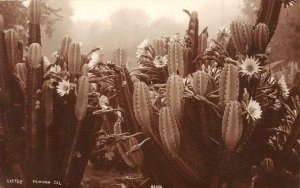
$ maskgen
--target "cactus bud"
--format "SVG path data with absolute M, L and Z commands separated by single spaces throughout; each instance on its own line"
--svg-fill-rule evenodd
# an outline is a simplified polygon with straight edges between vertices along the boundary
M 127 51 L 125 48 L 119 47 L 117 48 L 115 48 L 113 54 L 113 62 L 117 65 L 123 67 L 125 67 L 128 62 L 128 58 Z
M 163 145 L 173 156 L 177 156 L 179 152 L 180 144 L 180 134 L 179 130 L 178 125 L 174 116 L 174 115 L 169 107 L 164 107 L 160 110 L 159 115 L 159 131 L 161 139 Z
M 69 47 L 72 42 L 72 40 L 70 36 L 66 35 L 67 36 L 64 36 L 61 42 L 60 47 L 58 53 L 59 56 L 62 57 L 67 58 Z
M 203 33 L 199 35 L 198 40 L 198 46 L 197 55 L 202 57 L 207 47 L 207 41 L 208 39 L 206 34 L 204 33 Z
M 229 101 L 233 101 L 237 100 L 239 93 L 239 80 L 237 67 L 231 64 L 227 65 L 225 65 L 225 66 L 221 72 L 219 83 L 219 91 L 220 105 L 224 107 Z
M 32 68 L 37 68 L 41 66 L 41 62 L 43 57 L 42 55 L 42 51 L 41 46 L 37 43 L 33 43 L 29 46 L 28 53 L 28 60 L 29 66 L 34 67 Z
M 134 113 L 137 121 L 143 129 L 144 129 L 150 126 L 151 124 L 151 109 L 152 111 L 151 104 L 151 99 L 149 90 L 147 85 L 143 82 L 138 81 L 134 83 L 133 98 L 133 103 Z
M 72 42 L 69 47 L 68 54 L 68 69 L 71 74 L 76 74 L 80 73 L 81 63 L 81 51 L 80 44 L 77 42 Z
M 241 113 L 242 113 L 241 105 L 236 101 L 230 101 L 226 106 L 223 117 L 222 128 L 222 137 L 225 143 L 227 149 L 230 153 L 235 148 L 239 141 L 242 135 L 243 127 L 242 121 L 242 117 Z
M 207 74 L 203 71 L 198 71 L 194 74 L 193 79 L 193 88 L 195 93 L 199 95 L 204 96 L 206 94 L 208 87 L 208 80 L 209 82 Z
M 31 0 L 30 4 L 29 5 L 29 21 L 34 24 L 38 24 L 40 23 L 41 13 L 41 1 L 39 0 Z
M 180 121 L 182 114 L 181 103 L 181 99 L 183 95 L 184 91 L 184 88 L 183 79 L 178 75 L 173 74 L 168 78 L 166 86 L 166 92 L 167 106 L 170 107 L 175 116 L 177 121 L 180 122 Z
M 26 83 L 27 71 L 26 64 L 24 63 L 17 63 L 15 67 L 15 71 L 16 73 L 23 82 L 25 85 Z
M 255 34 L 254 39 L 255 45 L 258 50 L 258 52 L 263 53 L 264 53 L 267 46 L 269 42 L 269 30 L 267 25 L 263 23 L 261 23 L 257 25 L 255 29 Z
M 169 61 L 168 68 L 169 75 L 173 74 L 173 73 L 177 74 L 178 72 L 179 67 L 182 67 L 184 65 L 183 58 L 183 47 L 177 42 L 172 42 L 169 47 L 168 56 Z
M 167 54 L 166 45 L 166 40 L 164 38 L 158 37 L 154 39 L 153 44 L 156 57 L 157 56 L 163 56 Z
M 14 29 L 9 29 L 5 35 L 6 46 L 7 48 L 7 53 L 9 62 L 13 68 L 17 63 L 18 59 L 18 39 L 17 34 Z
M 88 102 L 89 84 L 88 78 L 85 76 L 81 76 L 78 81 L 78 93 L 75 108 L 75 115 L 78 121 L 82 121 L 85 118 L 87 109 Z

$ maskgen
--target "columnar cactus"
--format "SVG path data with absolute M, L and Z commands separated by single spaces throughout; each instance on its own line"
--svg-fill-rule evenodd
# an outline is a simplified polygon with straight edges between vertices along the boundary
M 78 81 L 78 91 L 76 103 L 75 108 L 75 115 L 78 121 L 82 121 L 85 118 L 87 110 L 88 100 L 88 95 L 90 86 L 89 83 L 88 78 L 85 76 L 81 76 Z
M 8 58 L 9 62 L 13 68 L 18 62 L 18 39 L 17 34 L 13 29 L 9 29 L 6 33 L 5 38 L 7 49 Z
M 167 48 L 166 41 L 165 39 L 161 37 L 158 37 L 153 40 L 153 45 L 156 57 L 157 56 L 163 56 L 167 54 Z
M 64 36 L 61 42 L 58 53 L 59 56 L 64 58 L 66 61 L 66 59 L 68 55 L 68 53 L 69 47 L 72 42 L 72 38 L 68 35 Z
M 237 67 L 233 65 L 229 64 L 230 65 L 225 65 L 225 66 L 221 72 L 221 74 L 219 82 L 219 94 L 220 102 L 221 106 L 225 107 L 228 102 L 232 101 L 236 101 L 238 97 L 239 93 L 239 80 Z
M 174 74 L 172 73 L 178 74 L 180 68 L 180 72 L 185 72 L 183 71 L 184 69 L 183 52 L 183 48 L 180 43 L 176 42 L 172 42 L 169 47 L 168 54 L 168 61 L 169 59 L 168 70 L 169 74 Z
M 227 104 L 224 112 L 222 126 L 222 137 L 228 152 L 232 152 L 233 150 L 237 145 L 241 138 L 243 129 L 242 118 L 242 112 L 241 105 L 236 101 L 231 101 L 227 103 Z
M 40 24 L 41 12 L 41 1 L 39 0 L 33 0 L 30 2 L 29 9 L 29 37 L 28 46 L 33 43 L 37 43 L 41 44 Z
M 178 122 L 179 123 L 182 116 L 181 99 L 183 95 L 184 91 L 184 87 L 183 80 L 179 75 L 172 74 L 168 79 L 166 86 L 166 95 L 167 101 L 166 101 L 168 108 L 169 106 L 172 112 L 173 112 Z
M 198 44 L 197 55 L 202 57 L 203 56 L 205 51 L 207 47 L 207 42 L 208 38 L 206 33 L 201 33 L 198 38 Z
M 71 74 L 79 74 L 81 69 L 81 51 L 80 44 L 77 42 L 72 42 L 69 47 L 68 54 L 68 69 Z
M 175 117 L 170 108 L 171 107 L 164 107 L 160 110 L 159 115 L 159 131 L 161 139 L 161 141 L 163 145 L 171 155 L 176 156 L 179 154 L 180 144 L 180 134 L 178 124 L 176 121 Z
M 119 48 L 115 48 L 113 54 L 113 62 L 117 65 L 123 67 L 125 67 L 127 65 L 128 61 L 127 51 L 126 49 L 122 47 L 117 47 Z
M 195 93 L 199 95 L 204 96 L 206 93 L 208 88 L 209 80 L 207 74 L 203 71 L 198 71 L 194 74 L 193 79 L 193 88 Z
M 26 86 L 27 72 L 27 68 L 25 63 L 17 63 L 15 67 L 15 71 L 16 73 L 23 82 L 24 86 Z
M 263 53 L 264 53 L 267 46 L 269 42 L 269 30 L 267 25 L 263 23 L 260 23 L 256 26 L 255 31 L 254 40 L 256 48 L 257 48 L 258 52 Z
M 232 38 L 234 45 L 238 52 L 244 55 L 247 54 L 247 53 L 251 48 L 253 44 L 253 31 L 252 26 L 245 23 L 237 22 L 239 21 L 235 21 L 230 25 L 230 29 L 232 37 Z
M 152 111 L 150 93 L 148 87 L 145 83 L 138 81 L 134 83 L 133 98 L 133 107 L 135 116 L 138 123 L 139 123 L 143 130 L 148 131 L 150 130 L 151 132 L 151 115 Z

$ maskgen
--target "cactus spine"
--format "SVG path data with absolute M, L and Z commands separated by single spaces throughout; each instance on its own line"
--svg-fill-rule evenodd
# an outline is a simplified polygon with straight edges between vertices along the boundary
M 255 45 L 258 50 L 258 52 L 263 53 L 264 53 L 267 46 L 269 42 L 269 30 L 266 24 L 262 23 L 260 23 L 256 26 L 255 30 L 255 34 L 254 39 Z
M 193 81 L 193 88 L 195 93 L 199 95 L 204 96 L 206 94 L 208 87 L 208 80 L 209 82 L 207 74 L 203 71 L 198 71 L 194 74 Z
M 177 156 L 179 152 L 180 146 L 180 135 L 179 128 L 173 113 L 172 112 L 170 108 L 171 107 L 164 107 L 160 110 L 159 115 L 159 131 L 161 139 L 163 145 L 173 156 Z
M 169 63 L 168 65 L 168 69 L 169 75 L 174 74 L 178 74 L 179 68 L 182 73 L 184 68 L 183 53 L 183 48 L 180 43 L 176 42 L 172 42 L 169 47 L 168 56 Z
M 227 103 L 227 104 L 224 112 L 222 126 L 222 137 L 225 143 L 226 147 L 229 152 L 232 152 L 238 143 L 242 135 L 243 126 L 242 121 L 242 117 L 241 113 L 242 113 L 241 105 L 236 101 L 231 101 Z
M 139 123 L 143 130 L 147 130 L 151 125 L 151 115 L 152 111 L 150 93 L 148 87 L 144 82 L 143 82 L 138 81 L 134 83 L 133 98 L 133 104 L 134 112 L 137 122 Z
M 221 72 L 219 83 L 219 94 L 220 102 L 221 106 L 225 107 L 228 102 L 237 100 L 239 93 L 239 80 L 237 67 L 233 65 L 229 64 L 230 65 L 225 65 L 225 66 Z
M 81 69 L 81 51 L 80 44 L 77 42 L 72 42 L 69 47 L 68 54 L 68 69 L 71 74 L 79 74 Z
M 183 95 L 184 91 L 184 87 L 183 80 L 179 75 L 172 74 L 168 79 L 166 86 L 166 90 L 167 106 L 170 107 L 176 118 L 179 124 L 182 114 L 181 103 L 181 99 Z
M 157 56 L 163 56 L 167 54 L 166 45 L 166 41 L 165 39 L 161 37 L 158 37 L 154 39 L 153 44 L 154 49 L 156 57 Z
M 11 65 L 11 67 L 14 67 L 18 62 L 18 39 L 17 34 L 14 29 L 9 29 L 5 35 L 6 46 L 7 48 L 7 53 L 9 62 Z

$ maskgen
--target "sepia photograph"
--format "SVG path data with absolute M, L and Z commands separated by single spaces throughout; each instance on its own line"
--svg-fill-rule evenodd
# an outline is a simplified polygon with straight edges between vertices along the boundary
M 290 188 L 300 188 L 300 0 L 0 0 L 0 188 Z

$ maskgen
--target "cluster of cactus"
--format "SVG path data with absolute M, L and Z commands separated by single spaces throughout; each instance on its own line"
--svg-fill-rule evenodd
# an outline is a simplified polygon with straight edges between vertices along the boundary
M 266 134 L 272 141 L 271 146 L 275 145 L 273 135 L 282 129 L 286 130 L 286 140 L 294 138 L 291 143 L 283 143 L 283 149 L 289 146 L 289 152 L 294 151 L 299 141 L 299 118 L 298 99 L 299 93 L 289 93 L 284 77 L 276 78 L 263 66 L 270 62 L 267 47 L 278 24 L 271 21 L 278 20 L 280 9 L 273 6 L 280 6 L 285 2 L 262 1 L 257 24 L 253 26 L 236 20 L 230 26 L 230 33 L 221 29 L 216 40 L 208 41 L 207 27 L 198 36 L 198 17 L 196 12 L 191 13 L 185 10 L 190 16 L 190 21 L 186 36 L 181 40 L 178 35 L 164 38 L 155 38 L 152 44 L 140 45 L 137 50 L 143 54 L 138 56 L 139 68 L 134 69 L 131 73 L 131 79 L 127 78 L 128 90 L 132 92 L 132 99 L 124 99 L 128 103 L 132 100 L 132 106 L 125 106 L 121 107 L 134 112 L 135 124 L 130 126 L 135 130 L 143 132 L 145 138 L 151 138 L 142 149 L 150 170 L 145 173 L 154 181 L 168 187 L 189 186 L 207 186 L 213 183 L 215 177 L 219 177 L 224 186 L 235 184 L 238 172 L 242 170 L 248 171 L 271 152 L 274 158 L 284 155 L 281 150 L 277 153 L 271 149 L 264 155 L 258 154 L 253 142 L 258 143 L 257 139 L 266 133 L 258 133 L 258 131 L 269 131 L 273 134 Z M 300 172 L 288 166 L 298 164 L 297 160 L 293 156 L 289 164 L 285 163 L 283 169 L 294 175 Z M 166 78 L 164 82 L 151 79 L 152 75 L 158 74 L 163 68 Z M 172 173 L 158 170 L 154 160 L 165 168 L 183 172 Z M 157 64 L 156 59 L 163 54 L 167 57 L 167 63 Z M 272 112 L 277 117 L 275 121 L 265 123 Z M 259 188 L 262 184 L 253 180 L 252 184 Z M 269 141 L 260 141 L 263 149 Z M 254 159 L 245 159 L 246 155 L 251 155 Z M 240 163 L 245 163 L 247 166 L 237 167 Z M 158 154 L 148 154 L 155 150 Z M 283 178 L 282 182 L 286 181 L 295 182 Z M 251 177 L 245 175 L 250 183 Z M 183 174 L 190 176 L 187 180 Z M 295 151 L 293 155 L 300 156 Z M 286 109 L 292 113 L 285 113 Z M 271 182 L 268 186 L 275 186 Z
M 177 35 L 156 38 L 150 43 L 147 39 L 138 46 L 137 56 L 139 67 L 128 71 L 128 59 L 126 49 L 119 47 L 114 50 L 112 62 L 103 62 L 99 55 L 101 48 L 95 48 L 86 55 L 82 54 L 81 46 L 68 36 L 64 37 L 59 48 L 55 64 L 47 63 L 42 54 L 39 19 L 41 10 L 39 0 L 32 0 L 29 9 L 29 22 L 28 57 L 24 54 L 15 32 L 11 30 L 1 32 L 0 43 L 0 88 L 0 107 L 1 112 L 0 126 L 4 131 L 5 148 L 0 145 L 1 151 L 6 151 L 1 160 L 11 159 L 11 171 L 3 173 L 9 176 L 13 174 L 25 180 L 26 186 L 30 188 L 32 179 L 46 177 L 55 180 L 59 179 L 65 186 L 78 187 L 89 157 L 100 154 L 104 145 L 116 145 L 120 154 L 128 166 L 139 169 L 143 174 L 142 181 L 131 186 L 161 185 L 165 187 L 205 187 L 236 186 L 236 182 L 250 184 L 252 176 L 248 173 L 239 176 L 240 172 L 250 172 L 253 166 L 258 166 L 252 182 L 253 187 L 273 186 L 277 183 L 284 186 L 293 186 L 299 170 L 294 168 L 298 163 L 300 112 L 299 92 L 290 93 L 283 76 L 279 78 L 270 74 L 265 65 L 270 62 L 267 47 L 275 31 L 281 5 L 289 3 L 275 0 L 262 0 L 257 22 L 255 27 L 235 20 L 230 26 L 230 33 L 225 29 L 220 31 L 216 40 L 209 40 L 207 27 L 199 34 L 198 13 L 184 10 L 190 16 L 189 27 L 183 40 Z M 100 134 L 103 129 L 111 130 L 110 134 L 104 138 Z M 283 180 L 274 182 L 274 173 Z M 25 145 L 17 138 L 21 136 L 26 140 Z M 0 177 L 3 170 L 0 165 Z M 279 165 L 272 160 L 280 161 Z M 13 119 L 18 115 L 18 120 Z

